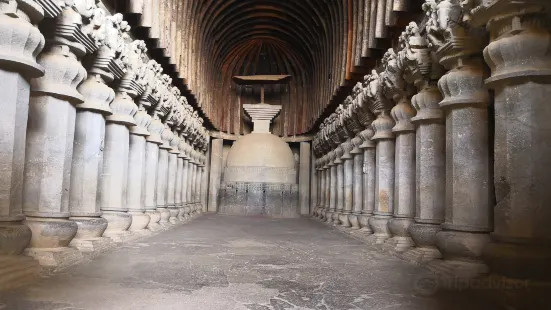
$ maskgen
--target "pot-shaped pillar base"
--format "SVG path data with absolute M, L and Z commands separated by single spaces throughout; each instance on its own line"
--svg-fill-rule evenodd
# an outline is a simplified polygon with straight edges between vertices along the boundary
M 22 222 L 29 227 L 32 232 L 31 240 L 29 246 L 31 248 L 63 248 L 68 246 L 77 233 L 78 228 L 77 223 L 61 218 L 50 218 L 28 217 Z
M 482 258 L 483 247 L 491 241 L 489 233 L 479 233 L 460 231 L 444 230 L 436 233 L 436 245 L 443 257 L 443 261 L 434 265 L 435 269 L 440 269 L 451 275 L 464 278 L 472 278 L 488 272 L 487 266 L 483 263 Z
M 131 231 L 140 231 L 145 230 L 148 225 L 149 225 L 150 219 L 149 215 L 144 213 L 143 211 L 130 211 L 128 212 L 132 217 L 132 222 L 128 230 Z
M 354 214 L 350 214 L 349 217 L 349 221 L 351 225 L 351 229 L 358 230 L 361 228 L 359 220 L 359 217 L 362 216 L 358 213 Z
M 191 208 L 188 203 L 187 205 L 184 206 L 185 213 L 184 216 L 187 220 L 188 219 L 191 217 Z
M 436 234 L 441 231 L 440 225 L 428 223 L 417 223 L 417 222 L 410 225 L 408 231 L 416 246 L 416 247 L 404 253 L 404 258 L 409 261 L 415 263 L 421 263 L 442 258 L 440 251 L 436 247 Z
M 361 228 L 360 231 L 363 233 L 368 234 L 372 234 L 373 232 L 369 224 L 369 220 L 371 216 L 371 214 L 362 214 L 360 215 L 359 216 L 359 220 Z
M 403 252 L 410 249 L 415 245 L 411 237 L 410 237 L 408 229 L 414 222 L 412 218 L 402 218 L 394 217 L 389 222 L 389 229 L 392 235 L 392 237 L 386 241 L 385 246 L 390 248 L 388 250 L 393 250 L 397 252 Z
M 30 229 L 25 225 L 20 222 L 0 222 L 0 255 L 18 255 L 22 253 L 29 243 L 31 239 L 32 233 Z
M 339 211 L 333 211 L 332 216 L 332 221 L 330 223 L 334 226 L 340 225 L 341 224 L 340 217 L 341 212 Z
M 373 242 L 376 244 L 382 244 L 388 239 L 392 236 L 388 227 L 388 223 L 392 217 L 389 215 L 374 215 L 369 219 L 369 223 L 373 231 Z
M 179 206 L 178 220 L 182 221 L 182 222 L 186 220 L 185 215 L 185 207 L 181 206 L 180 208 Z
M 107 220 L 108 224 L 107 228 L 104 233 L 104 236 L 112 237 L 118 234 L 127 234 L 128 230 L 132 223 L 132 216 L 126 212 L 118 211 L 103 211 L 102 217 Z
M 325 222 L 329 224 L 332 224 L 333 223 L 333 219 L 334 211 L 328 210 L 327 209 L 325 216 Z
M 78 228 L 77 233 L 73 240 L 76 239 L 82 240 L 93 239 L 98 238 L 103 236 L 103 234 L 107 228 L 108 224 L 107 220 L 101 217 L 70 217 L 69 219 L 77 224 Z
M 349 211 L 344 211 L 344 212 L 340 214 L 339 218 L 341 222 L 341 226 L 347 228 L 351 227 L 351 224 L 349 219 L 350 213 Z
M 150 221 L 147 228 L 148 229 L 151 231 L 158 231 L 162 229 L 162 227 L 159 223 L 159 222 L 161 218 L 161 213 L 156 210 L 146 210 L 145 213 L 150 216 Z
M 175 207 L 170 207 L 167 209 L 170 215 L 169 217 L 169 221 L 171 224 L 175 224 L 178 223 L 178 215 L 180 211 L 179 212 L 179 208 Z
M 170 215 L 170 211 L 166 208 L 157 208 L 157 210 L 160 214 L 160 219 L 159 223 L 162 227 L 166 227 L 170 226 L 170 221 L 169 223 Z

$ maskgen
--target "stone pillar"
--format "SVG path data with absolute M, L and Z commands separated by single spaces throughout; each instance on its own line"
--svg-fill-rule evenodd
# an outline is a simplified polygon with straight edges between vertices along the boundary
M 193 198 L 195 210 L 196 215 L 197 214 L 201 213 L 202 209 L 202 207 L 200 204 L 200 186 L 201 182 L 202 164 L 199 160 L 198 156 L 197 156 L 195 168 L 195 178 L 193 186 Z
M 203 205 L 202 207 L 201 198 L 201 187 L 203 178 L 203 174 L 204 164 L 200 162 L 197 167 L 197 171 L 196 184 L 195 193 L 196 209 L 197 213 L 202 213 Z
M 362 142 L 362 138 L 358 135 L 352 139 L 353 148 L 351 152 L 353 159 L 353 204 L 352 213 L 349 217 L 353 229 L 361 229 L 360 222 L 363 205 L 364 196 L 363 191 L 363 162 L 364 164 L 363 155 L 363 151 L 359 148 Z
M 394 186 L 395 144 L 392 129 L 394 122 L 387 111 L 382 111 L 377 115 L 377 119 L 373 121 L 372 126 L 375 132 L 372 140 L 376 141 L 376 164 L 375 187 L 375 209 L 372 216 L 369 220 L 369 224 L 374 232 L 374 242 L 377 244 L 384 243 L 384 241 L 391 237 L 388 225 L 389 220 L 391 219 L 394 211 Z
M 24 218 L 22 211 L 24 170 L 27 118 L 29 109 L 30 79 L 43 76 L 44 68 L 36 62 L 36 56 L 44 46 L 44 38 L 40 32 L 34 25 L 42 19 L 44 13 L 33 6 L 20 6 L 16 0 L 0 2 L 0 68 L 0 76 L 2 95 L 0 99 L 0 131 L 3 135 L 0 139 L 0 256 L 9 255 L 20 255 L 30 242 L 31 232 L 29 228 L 21 223 Z M 29 1 L 35 5 L 34 1 Z
M 317 178 L 318 184 L 317 198 L 318 202 L 317 203 L 319 207 L 319 212 L 318 216 L 321 220 L 326 219 L 326 208 L 325 201 L 326 191 L 325 178 L 326 180 L 325 174 L 325 170 L 323 166 L 324 164 L 325 156 L 322 156 L 322 158 L 318 159 L 317 174 L 318 174 Z
M 416 208 L 415 222 L 409 228 L 409 232 L 415 244 L 415 248 L 404 254 L 411 261 L 420 262 L 440 258 L 441 254 L 436 247 L 436 234 L 441 230 L 440 225 L 444 219 L 445 191 L 445 156 L 446 152 L 445 147 L 446 136 L 444 121 L 444 114 L 438 105 L 443 98 L 436 86 L 432 85 L 424 88 L 412 98 L 412 104 L 417 110 L 417 115 L 410 120 L 417 126 L 416 135 Z
M 369 220 L 373 214 L 375 206 L 375 182 L 376 168 L 375 164 L 376 144 L 371 139 L 374 134 L 370 124 L 365 130 L 360 133 L 363 141 L 359 148 L 363 150 L 363 205 L 360 219 L 361 229 L 362 232 L 368 234 L 372 234 L 373 232 L 369 224 Z
M 449 34 L 441 45 L 437 45 L 436 56 L 444 67 L 449 70 L 438 82 L 438 86 L 444 98 L 440 103 L 445 113 L 446 125 L 446 188 L 445 221 L 441 225 L 442 230 L 436 234 L 436 245 L 445 260 L 430 262 L 430 268 L 462 277 L 471 277 L 488 271 L 481 259 L 483 247 L 490 241 L 489 233 L 492 229 L 491 219 L 492 209 L 491 195 L 492 187 L 490 182 L 491 168 L 488 114 L 489 93 L 484 86 L 484 80 L 487 76 L 487 71 L 481 55 L 482 48 L 485 44 L 485 32 L 475 27 L 462 28 L 462 24 L 447 22 L 447 29 L 441 31 Z M 437 7 L 439 19 L 448 21 L 461 11 L 460 5 L 442 2 Z
M 299 189 L 300 201 L 300 215 L 310 215 L 310 161 L 311 157 L 310 144 L 309 142 L 300 142 L 300 153 L 299 176 L 299 183 L 300 191 Z
M 551 96 L 551 33 L 549 25 L 550 9 L 548 1 L 520 2 L 498 1 L 478 12 L 481 16 L 474 16 L 473 20 L 480 20 L 480 25 L 487 21 L 491 41 L 484 51 L 484 57 L 491 70 L 491 77 L 486 80 L 487 87 L 493 89 L 495 94 L 495 110 L 494 179 L 496 199 L 494 210 L 494 229 L 491 241 L 484 250 L 484 258 L 492 272 L 514 279 L 529 279 L 534 288 L 541 284 L 539 290 L 547 305 L 551 272 L 549 266 L 551 259 L 551 209 L 548 204 L 551 199 L 551 177 L 548 171 L 551 166 L 550 124 L 551 110 L 549 103 Z M 486 232 L 487 225 L 486 218 L 482 217 L 468 226 L 470 230 Z M 475 215 L 488 215 L 483 209 Z M 524 307 L 525 297 L 518 300 Z
M 195 211 L 198 215 L 202 209 L 199 199 L 199 194 L 201 179 L 201 172 L 202 168 L 201 165 L 202 165 L 197 157 L 196 161 L 196 165 L 195 170 L 196 168 L 195 176 L 193 197 L 195 210 Z
M 171 141 L 171 149 L 169 149 L 168 168 L 167 195 L 167 208 L 170 213 L 169 222 L 173 224 L 177 223 L 179 210 L 176 204 L 175 200 L 176 190 L 176 183 L 178 168 L 178 158 L 179 150 L 178 152 L 179 138 L 177 133 L 173 132 L 173 138 Z
M 56 35 L 61 31 L 59 27 L 80 26 L 73 24 L 66 24 L 75 19 L 79 21 L 80 15 L 71 8 L 65 8 L 55 20 L 47 20 L 45 25 L 50 27 L 48 44 L 38 58 L 38 62 L 45 70 L 44 76 L 31 81 L 32 85 L 28 117 L 23 192 L 23 210 L 27 218 L 24 223 L 33 231 L 30 246 L 25 253 L 38 259 L 42 265 L 55 266 L 73 262 L 81 256 L 78 250 L 67 247 L 77 232 L 78 225 L 69 219 L 69 202 L 70 174 L 73 151 L 76 111 L 75 105 L 84 101 L 76 86 L 86 78 L 86 71 L 78 59 L 86 53 L 85 47 L 73 33 L 69 33 L 62 37 Z
M 393 217 L 389 222 L 389 227 L 392 237 L 386 241 L 387 245 L 397 252 L 402 252 L 411 248 L 414 244 L 408 231 L 409 226 L 414 222 L 415 212 L 415 195 L 416 163 L 415 153 L 416 149 L 415 138 L 415 125 L 411 123 L 410 119 L 415 115 L 415 111 L 406 97 L 403 97 L 391 111 L 391 114 L 396 124 L 392 129 L 396 136 L 395 153 L 395 179 L 394 202 L 394 212 Z
M 319 198 L 318 194 L 320 190 L 319 179 L 319 172 L 317 168 L 317 160 L 312 150 L 310 161 L 311 161 L 310 182 L 310 194 L 309 192 L 310 209 L 311 215 L 320 210 Z
M 323 218 L 326 222 L 331 223 L 332 221 L 332 215 L 330 209 L 331 180 L 331 167 L 329 166 L 330 160 L 329 154 L 327 154 L 323 157 L 325 158 L 322 164 L 324 183 L 324 187 L 323 196 L 322 196 L 324 208 L 323 213 L 324 218 Z
M 192 198 L 194 206 L 194 211 L 196 214 L 200 213 L 199 211 L 201 208 L 199 204 L 198 197 L 198 192 L 200 181 L 201 175 L 200 177 L 201 170 L 200 163 L 197 157 L 196 157 L 195 161 L 196 161 L 194 168 L 194 179 L 193 190 L 193 194 Z
M 330 156 L 330 160 L 328 164 L 328 171 L 327 176 L 328 180 L 326 183 L 330 186 L 327 198 L 329 202 L 329 211 L 327 217 L 327 222 L 333 224 L 339 224 L 338 218 L 338 214 L 336 213 L 337 203 L 337 165 L 335 162 L 335 150 L 332 150 Z
M 187 191 L 188 193 L 189 165 L 189 156 L 188 158 L 186 154 L 184 159 L 183 166 L 182 192 L 182 198 L 184 209 L 184 218 L 187 219 L 191 216 L 190 215 L 191 210 L 189 205 L 188 196 Z
M 193 192 L 193 188 L 195 173 L 195 163 L 194 165 L 193 160 L 190 155 L 190 158 L 188 164 L 187 188 L 187 202 L 190 209 L 190 215 L 193 216 L 194 214 L 193 195 L 192 197 Z
M 485 244 L 489 242 L 489 233 L 492 229 L 491 223 L 490 178 L 490 166 L 488 128 L 488 106 L 489 99 L 488 92 L 484 88 L 485 68 L 481 58 L 458 59 L 455 66 L 439 80 L 439 87 L 444 96 L 440 104 L 446 112 L 446 202 L 445 221 L 441 224 L 442 230 L 436 234 L 436 244 L 447 263 L 437 267 L 463 275 L 472 273 L 477 274 L 487 272 L 486 267 L 481 260 L 482 250 Z
M 350 152 L 351 152 L 353 147 L 350 137 L 348 140 L 342 144 L 343 151 L 343 155 L 341 158 L 343 161 L 342 168 L 343 166 L 343 176 L 342 193 L 343 209 L 341 215 L 341 225 L 344 227 L 351 227 L 350 219 L 349 218 L 352 211 L 353 203 L 353 188 L 354 168 L 353 157 Z
M 169 142 L 172 138 L 172 133 L 165 123 L 162 133 L 161 137 L 163 141 L 163 145 L 160 145 L 158 170 L 157 179 L 157 211 L 160 212 L 161 218 L 159 224 L 164 227 L 167 227 L 169 224 L 170 213 L 167 209 L 167 193 L 169 161 L 169 154 L 170 146 Z
M 194 200 L 193 193 L 195 171 L 195 169 L 194 171 L 195 166 L 193 162 L 192 154 L 190 154 L 190 157 L 188 165 L 188 170 L 187 189 L 187 193 L 188 205 L 190 209 L 190 216 L 194 216 L 195 212 L 194 213 L 195 209 L 193 198 Z
M 136 122 L 136 126 L 132 127 L 130 131 L 129 164 L 127 177 L 128 187 L 126 193 L 126 197 L 128 209 L 128 213 L 132 216 L 132 222 L 129 231 L 132 231 L 144 233 L 145 228 L 149 225 L 150 220 L 150 216 L 145 213 L 145 193 L 146 171 L 146 137 L 150 134 L 147 129 L 152 121 L 151 116 L 147 114 L 143 105 L 144 101 L 140 100 L 138 112 L 133 116 Z
M 162 227 L 159 223 L 161 216 L 160 212 L 157 209 L 157 183 L 159 163 L 159 154 L 160 150 L 159 147 L 163 142 L 160 135 L 164 128 L 158 115 L 154 112 L 153 119 L 148 128 L 150 134 L 146 139 L 146 157 L 145 180 L 145 195 L 144 199 L 145 203 L 145 213 L 150 216 L 150 221 L 147 228 L 152 231 L 159 231 Z
M 208 193 L 209 189 L 208 187 L 209 183 L 210 167 L 210 150 L 208 149 L 208 145 L 208 141 L 206 142 L 207 146 L 205 146 L 206 150 L 204 154 L 202 156 L 203 164 L 202 173 L 201 192 L 200 194 L 201 198 L 202 212 L 204 213 L 208 212 Z
M 185 210 L 183 204 L 182 196 L 183 178 L 183 171 L 184 157 L 183 152 L 185 145 L 185 140 L 180 136 L 179 147 L 180 152 L 178 155 L 177 169 L 175 193 L 175 204 L 179 211 L 177 218 L 181 221 L 185 220 L 184 219 Z
M 342 144 L 336 149 L 335 154 L 336 156 L 334 161 L 336 168 L 336 186 L 335 195 L 336 193 L 335 202 L 335 211 L 333 214 L 333 225 L 338 225 L 342 224 L 342 214 L 344 207 L 344 167 L 342 157 L 343 153 Z
M 131 234 L 127 231 L 132 223 L 132 215 L 128 213 L 127 196 L 128 181 L 130 128 L 136 125 L 133 115 L 138 111 L 133 99 L 137 94 L 134 88 L 136 87 L 133 72 L 127 72 L 120 85 L 117 91 L 117 95 L 111 105 L 113 114 L 107 117 L 104 157 L 103 176 L 100 187 L 101 196 L 100 200 L 103 216 L 109 223 L 104 235 L 110 237 L 116 242 L 121 242 Z
M 76 122 L 74 140 L 69 199 L 70 219 L 78 224 L 77 234 L 71 242 L 71 246 L 85 252 L 100 250 L 106 246 L 109 239 L 102 236 L 107 227 L 107 221 L 101 215 L 100 204 L 98 200 L 103 168 L 105 129 L 106 124 L 105 116 L 111 114 L 110 104 L 115 96 L 115 92 L 105 84 L 113 80 L 113 76 L 103 63 L 110 58 L 111 51 L 106 47 L 102 47 L 97 53 L 88 77 L 77 89 L 84 96 L 84 102 L 77 105 Z

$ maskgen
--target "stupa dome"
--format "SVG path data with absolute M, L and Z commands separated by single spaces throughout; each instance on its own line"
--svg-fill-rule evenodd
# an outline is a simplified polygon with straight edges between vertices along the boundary
M 226 169 L 224 178 L 226 182 L 246 182 L 285 183 L 296 184 L 296 175 L 295 164 L 293 154 L 287 143 L 277 136 L 267 133 L 255 133 L 253 132 L 237 140 L 231 148 L 227 157 Z

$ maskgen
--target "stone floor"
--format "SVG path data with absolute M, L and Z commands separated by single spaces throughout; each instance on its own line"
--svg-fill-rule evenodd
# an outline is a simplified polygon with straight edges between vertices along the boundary
M 66 269 L 55 275 L 41 279 L 31 286 L 0 295 L 0 309 L 103 309 L 195 309 L 199 310 L 222 309 L 226 310 L 239 309 L 261 310 L 268 309 L 349 309 L 490 310 L 495 308 L 482 304 L 481 299 L 465 295 L 433 293 L 425 286 L 430 279 L 425 270 L 383 253 L 323 224 L 308 218 L 279 220 L 256 217 L 237 217 L 217 215 L 205 215 L 186 224 L 106 253 L 92 260 Z

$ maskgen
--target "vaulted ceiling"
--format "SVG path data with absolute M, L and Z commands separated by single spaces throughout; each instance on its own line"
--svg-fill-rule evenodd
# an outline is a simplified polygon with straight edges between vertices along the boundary
M 154 58 L 161 61 L 187 91 L 188 99 L 199 109 L 215 130 L 235 134 L 243 133 L 246 129 L 241 104 L 259 101 L 258 89 L 254 87 L 238 86 L 231 81 L 231 77 L 237 75 L 272 74 L 288 74 L 294 76 L 289 84 L 267 87 L 267 103 L 283 105 L 282 111 L 274 127 L 274 133 L 284 136 L 303 134 L 315 129 L 322 117 L 333 111 L 348 93 L 353 85 L 371 69 L 383 50 L 389 47 L 394 27 L 401 30 L 412 17 L 404 13 L 412 3 L 420 0 L 294 0 L 290 1 L 274 0 L 138 0 L 114 1 L 110 4 L 114 12 L 124 12 L 133 26 L 136 37 L 145 39 Z

